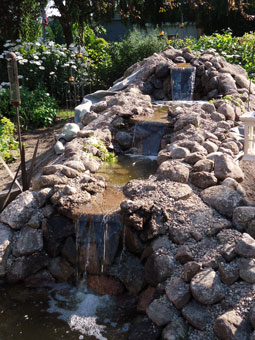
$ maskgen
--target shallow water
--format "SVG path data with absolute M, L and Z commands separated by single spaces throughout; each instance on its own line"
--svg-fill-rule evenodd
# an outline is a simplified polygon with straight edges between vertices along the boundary
M 70 286 L 66 284 L 58 284 L 47 290 L 26 289 L 19 287 L 0 287 L 1 300 L 0 305 L 0 340 L 58 340 L 62 339 L 67 340 L 127 340 L 132 320 L 130 313 L 125 313 L 120 307 L 116 298 L 107 296 L 97 296 L 89 292 L 83 287 L 78 288 Z

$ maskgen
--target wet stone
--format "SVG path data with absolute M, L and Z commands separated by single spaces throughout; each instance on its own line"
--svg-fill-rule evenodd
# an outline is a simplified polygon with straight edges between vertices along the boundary
M 159 283 L 170 277 L 172 273 L 174 266 L 174 258 L 171 253 L 167 250 L 163 248 L 160 248 L 152 253 L 152 254 L 148 259 L 145 265 L 145 278 L 148 283 L 153 286 L 155 286 Z
M 56 257 L 50 261 L 48 268 L 52 276 L 56 279 L 63 282 L 67 282 L 74 278 L 75 271 L 73 267 L 64 259 L 60 257 Z
M 174 304 L 177 309 L 180 309 L 184 307 L 189 301 L 191 297 L 191 294 L 189 284 L 185 283 L 181 278 L 177 278 L 170 280 L 167 284 L 165 290 L 166 290 L 166 294 L 169 300 Z
M 146 313 L 146 310 L 149 305 L 151 302 L 155 293 L 155 288 L 153 287 L 149 287 L 141 293 L 139 297 L 139 299 L 137 305 L 137 311 L 142 313 Z
M 160 327 L 158 326 L 149 319 L 147 318 L 146 318 L 138 324 L 133 326 L 129 336 L 128 339 L 129 340 L 135 340 L 142 339 L 151 340 L 155 340 L 159 339 L 159 335 L 160 337 L 162 327 Z

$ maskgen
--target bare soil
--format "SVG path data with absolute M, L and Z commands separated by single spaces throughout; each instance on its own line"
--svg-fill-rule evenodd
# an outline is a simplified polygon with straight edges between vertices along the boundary
M 39 142 L 36 160 L 33 173 L 34 177 L 39 171 L 40 173 L 41 168 L 53 160 L 56 156 L 54 152 L 53 147 L 55 143 L 55 136 L 61 132 L 62 128 L 66 123 L 71 121 L 72 119 L 67 120 L 62 120 L 58 121 L 55 125 L 47 128 L 42 128 L 22 133 L 22 140 L 24 144 L 25 148 L 26 160 L 27 169 L 31 168 L 30 167 L 31 161 L 38 138 Z M 9 189 L 12 179 L 2 164 L 0 162 L 0 194 L 4 191 Z M 14 162 L 7 165 L 14 175 L 15 175 L 20 163 L 20 157 Z M 15 183 L 12 189 L 17 189 L 17 185 Z M 20 175 L 19 178 L 19 183 L 20 181 Z

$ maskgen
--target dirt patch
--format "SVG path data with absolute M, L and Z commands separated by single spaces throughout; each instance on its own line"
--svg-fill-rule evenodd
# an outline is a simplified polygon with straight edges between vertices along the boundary
M 72 119 L 58 121 L 54 126 L 47 128 L 36 129 L 32 131 L 22 133 L 22 139 L 25 146 L 26 158 L 27 169 L 29 169 L 33 155 L 34 149 L 38 139 L 39 139 L 39 143 L 35 165 L 33 173 L 34 177 L 39 171 L 40 173 L 41 168 L 53 160 L 57 156 L 54 152 L 53 147 L 55 143 L 55 136 L 61 132 L 62 128 L 67 122 L 71 122 Z M 0 193 L 8 189 L 12 181 L 12 180 L 6 169 L 0 164 Z M 14 162 L 9 164 L 8 165 L 11 171 L 15 174 L 17 170 L 20 163 L 20 159 L 18 159 Z M 17 189 L 17 185 L 15 184 L 12 188 Z M 19 182 L 21 182 L 20 179 L 19 177 Z

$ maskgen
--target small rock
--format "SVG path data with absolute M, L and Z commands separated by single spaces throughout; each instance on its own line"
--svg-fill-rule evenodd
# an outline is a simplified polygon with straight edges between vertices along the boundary
M 184 268 L 184 279 L 186 282 L 190 282 L 191 280 L 202 268 L 201 264 L 198 264 L 200 263 L 194 261 L 190 261 L 190 262 L 185 263 Z
M 214 160 L 214 171 L 215 175 L 219 180 L 223 180 L 228 177 L 232 177 L 234 179 L 238 182 L 239 182 L 243 181 L 244 177 L 244 175 L 240 167 L 234 162 L 230 156 L 223 154 L 221 155 L 217 155 Z
M 187 339 L 188 331 L 187 326 L 183 319 L 184 318 L 178 317 L 177 318 L 170 322 L 164 329 L 162 333 L 162 340 L 183 340 Z
M 239 274 L 242 279 L 247 282 L 253 284 L 255 283 L 255 260 L 253 259 L 243 259 L 240 264 L 240 269 Z
M 89 288 L 95 293 L 99 295 L 114 295 L 112 296 L 120 295 L 122 294 L 124 290 L 124 286 L 122 285 L 120 281 L 111 277 L 107 277 L 102 275 L 89 275 L 87 282 Z
M 212 171 L 214 166 L 214 162 L 211 160 L 207 159 L 203 159 L 198 161 L 194 164 L 192 171 L 195 172 L 199 172 L 203 171 L 210 172 Z
M 146 308 L 146 312 L 149 318 L 158 326 L 163 326 L 165 325 L 174 319 L 178 316 L 178 312 L 171 302 L 168 299 L 166 295 L 164 295 L 164 296 L 151 302 L 147 309 Z
M 166 294 L 169 300 L 174 304 L 177 309 L 180 309 L 184 307 L 189 301 L 191 297 L 191 294 L 189 284 L 185 283 L 181 278 L 175 278 L 168 282 L 165 289 L 166 290 Z
M 229 285 L 231 285 L 238 280 L 239 276 L 239 269 L 237 265 L 220 263 L 218 270 L 220 275 L 221 280 L 226 284 Z
M 245 233 L 244 233 L 238 243 L 236 244 L 235 251 L 238 255 L 243 256 L 241 257 L 255 258 L 255 241 L 249 234 Z
M 232 310 L 223 314 L 217 318 L 214 326 L 214 330 L 215 334 L 220 338 L 218 339 L 227 340 L 248 340 L 249 338 L 249 329 L 245 329 L 244 319 L 234 310 Z
M 153 298 L 155 292 L 155 288 L 153 287 L 149 287 L 141 293 L 139 297 L 139 299 L 137 305 L 137 311 L 141 313 L 146 313 L 146 310 L 149 305 L 151 302 Z
M 196 186 L 201 189 L 205 189 L 209 187 L 214 186 L 216 185 L 218 181 L 216 177 L 215 177 L 213 173 L 211 173 L 204 171 L 200 171 L 202 172 L 195 172 L 191 174 L 190 178 L 190 182 Z
M 175 256 L 175 259 L 181 263 L 181 264 L 185 264 L 186 262 L 193 261 L 193 256 L 191 252 L 191 251 L 188 246 L 184 245 L 179 247 L 178 246 L 178 250 Z
M 191 326 L 202 331 L 205 330 L 209 316 L 207 313 L 206 308 L 205 306 L 199 303 L 194 300 L 193 300 L 185 306 L 182 310 L 182 314 L 184 318 L 188 321 Z
M 54 150 L 57 155 L 63 154 L 65 151 L 65 147 L 61 141 L 57 141 L 54 146 Z
M 75 271 L 73 267 L 64 259 L 60 257 L 56 257 L 51 260 L 48 268 L 53 277 L 58 280 L 63 282 L 67 282 L 68 281 L 74 277 Z
M 163 248 L 160 248 L 151 255 L 148 259 L 145 265 L 145 278 L 148 283 L 153 286 L 155 286 L 159 283 L 170 277 L 172 273 L 174 266 L 174 258 L 169 251 Z
M 253 328 L 255 329 L 255 305 L 254 303 L 250 310 L 249 315 L 249 319 Z
M 212 269 L 205 269 L 194 276 L 191 281 L 191 291 L 194 298 L 199 302 L 206 305 L 210 305 L 215 303 L 221 300 L 224 296 L 224 288 L 221 282 L 217 273 Z
M 172 181 L 183 183 L 187 183 L 188 182 L 189 174 L 189 170 L 187 166 L 180 162 L 175 160 L 169 160 L 169 161 L 162 162 L 157 171 L 157 173 L 160 179 L 168 179 Z

